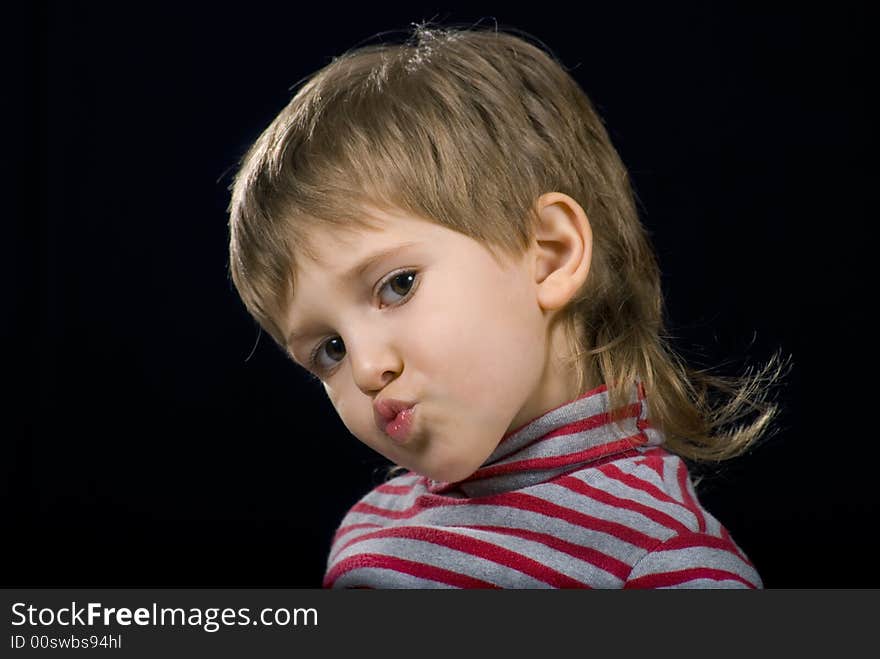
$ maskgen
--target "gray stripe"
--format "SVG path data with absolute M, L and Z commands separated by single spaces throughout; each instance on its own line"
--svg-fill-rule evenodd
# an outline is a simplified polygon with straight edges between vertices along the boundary
M 698 546 L 682 549 L 654 551 L 644 557 L 634 568 L 631 574 L 631 579 L 693 568 L 706 568 L 724 570 L 741 576 L 752 583 L 761 583 L 755 569 L 744 562 L 736 554 L 724 550 Z
M 359 541 L 338 554 L 336 561 L 342 561 L 351 556 L 366 553 L 374 553 L 415 562 L 447 570 L 504 587 L 531 588 L 548 588 L 548 584 L 514 569 L 479 556 L 422 540 L 391 537 L 370 539 Z

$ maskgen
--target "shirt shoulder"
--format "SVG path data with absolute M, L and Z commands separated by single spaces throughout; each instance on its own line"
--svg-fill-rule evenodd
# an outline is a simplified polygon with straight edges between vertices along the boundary
M 606 504 L 617 508 L 621 517 L 631 520 L 638 519 L 642 529 L 657 541 L 650 547 L 642 547 L 642 555 L 635 559 L 624 588 L 762 588 L 762 582 L 753 564 L 735 542 L 726 528 L 700 503 L 686 464 L 680 457 L 659 447 L 636 456 L 608 462 L 572 475 L 593 489 L 593 497 L 604 498 Z
M 584 484 L 580 489 L 594 501 L 619 510 L 620 514 L 632 518 L 635 514 L 651 532 L 651 536 L 665 540 L 678 533 L 695 532 L 721 537 L 726 533 L 721 524 L 700 503 L 687 466 L 682 458 L 661 448 L 652 448 L 639 455 L 605 461 L 570 474 L 567 478 L 573 478 Z
M 632 569 L 623 588 L 643 588 L 756 589 L 764 587 L 760 577 L 753 565 L 729 536 L 721 538 L 704 533 L 682 532 L 651 549 Z

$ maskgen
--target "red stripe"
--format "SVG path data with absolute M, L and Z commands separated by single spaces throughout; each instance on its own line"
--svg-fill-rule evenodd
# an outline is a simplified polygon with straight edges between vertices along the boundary
M 544 441 L 548 439 L 562 435 L 574 434 L 591 430 L 607 425 L 611 424 L 612 414 L 609 412 L 603 412 L 583 419 L 579 419 L 549 432 L 541 437 L 539 441 Z M 641 406 L 639 402 L 629 404 L 621 409 L 623 413 L 619 420 L 637 417 L 641 410 Z
M 698 579 L 709 579 L 717 581 L 728 580 L 735 580 L 751 588 L 756 588 L 756 586 L 741 576 L 737 574 L 722 570 L 702 567 L 704 568 L 692 568 L 642 576 L 627 582 L 624 589 L 657 588 L 680 585 Z
M 421 507 L 416 504 L 402 510 L 390 510 L 378 507 L 364 502 L 360 502 L 351 509 L 351 513 L 369 514 L 376 515 L 391 519 L 406 519 L 414 516 L 421 511 Z
M 430 493 L 425 493 L 416 497 L 409 507 L 402 509 L 394 509 L 382 508 L 362 500 L 350 509 L 349 514 L 353 513 L 370 514 L 376 515 L 391 519 L 408 519 L 427 509 L 471 504 L 471 500 L 453 498 Z
M 657 430 L 652 423 L 650 419 L 641 416 L 641 413 L 640 416 L 636 423 L 644 438 L 646 443 L 650 440 L 649 439 L 644 431 L 650 428 Z M 636 382 L 639 402 L 645 412 L 647 412 L 644 406 L 644 402 L 646 398 L 646 390 L 642 381 Z
M 631 566 L 626 563 L 593 548 L 575 544 L 545 533 L 541 533 L 517 528 L 483 525 L 468 525 L 459 528 L 465 528 L 515 536 L 532 541 L 537 542 L 583 561 L 612 574 L 623 581 L 631 571 Z
M 336 543 L 341 537 L 352 531 L 363 528 L 379 528 L 380 524 L 370 523 L 356 523 L 341 527 L 337 530 L 332 539 L 332 543 Z
M 736 554 L 734 545 L 728 539 L 704 534 L 686 533 L 679 536 L 676 536 L 663 543 L 657 550 L 662 551 L 686 549 L 697 547 L 703 547 L 725 551 Z
M 388 483 L 384 483 L 375 488 L 374 491 L 379 493 L 401 495 L 410 493 L 413 490 L 415 483 L 407 485 L 395 485 Z
M 689 475 L 685 463 L 681 461 L 678 467 L 678 484 L 689 508 L 693 511 L 697 519 L 699 531 L 704 532 L 706 529 L 706 523 L 699 506 L 693 497 L 688 486 L 689 484 Z
M 463 482 L 469 482 L 508 473 L 529 470 L 544 470 L 576 463 L 582 463 L 592 461 L 614 453 L 640 446 L 644 443 L 644 438 L 640 435 L 635 435 L 615 441 L 590 448 L 578 452 L 546 457 L 538 457 L 494 465 L 481 469 Z
M 559 519 L 587 529 L 604 533 L 644 549 L 650 549 L 656 545 L 656 539 L 626 525 L 593 517 L 560 505 L 546 501 L 535 496 L 514 492 L 499 497 L 499 505 L 525 511 L 538 513 L 554 519 Z
M 379 554 L 359 554 L 339 562 L 324 576 L 323 588 L 330 588 L 342 576 L 347 573 L 358 569 L 371 568 L 385 569 L 406 574 L 460 588 L 485 588 L 498 589 L 496 585 L 448 570 L 407 560 Z
M 427 542 L 462 552 L 471 556 L 484 559 L 526 574 L 555 588 L 585 588 L 584 584 L 517 552 L 510 550 L 487 541 L 433 527 L 416 527 L 408 526 L 384 529 L 358 536 L 347 543 L 338 551 L 342 551 L 350 545 L 376 538 L 401 538 Z
M 651 469 L 657 473 L 661 480 L 663 482 L 664 460 L 669 454 L 663 449 L 656 448 L 643 454 L 643 458 L 637 461 L 636 464 L 643 465 Z
M 612 463 L 607 463 L 598 469 L 609 478 L 615 480 L 635 489 L 643 491 L 659 501 L 672 504 L 682 509 L 682 502 L 676 500 L 666 492 L 662 490 L 652 483 L 638 477 L 633 474 L 622 471 L 618 466 Z
M 553 482 L 573 491 L 587 496 L 594 500 L 616 507 L 640 513 L 659 524 L 678 533 L 685 533 L 691 531 L 678 520 L 671 516 L 645 504 L 621 498 L 589 485 L 579 479 L 570 476 L 559 479 Z

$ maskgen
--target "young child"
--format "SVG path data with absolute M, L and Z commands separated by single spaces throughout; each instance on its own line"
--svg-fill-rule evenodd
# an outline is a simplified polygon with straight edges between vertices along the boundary
M 553 56 L 514 32 L 420 26 L 403 45 L 370 45 L 341 55 L 310 77 L 246 154 L 231 189 L 230 275 L 249 312 L 294 361 L 319 380 L 350 433 L 400 467 L 400 474 L 377 487 L 349 510 L 334 538 L 324 582 L 327 587 L 418 588 L 448 587 L 513 588 L 762 587 L 760 576 L 726 530 L 697 500 L 685 460 L 714 462 L 741 454 L 763 433 L 776 411 L 764 395 L 781 370 L 774 359 L 758 374 L 726 379 L 688 368 L 665 341 L 659 268 L 637 213 L 626 170 L 586 95 Z M 731 426 L 747 412 L 756 413 L 752 422 Z

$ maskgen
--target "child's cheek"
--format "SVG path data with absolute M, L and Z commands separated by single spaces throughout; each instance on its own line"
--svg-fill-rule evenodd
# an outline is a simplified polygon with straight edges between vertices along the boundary
M 353 382 L 340 384 L 334 387 L 324 383 L 324 388 L 336 412 L 349 432 L 357 439 L 377 451 L 382 452 L 381 434 L 375 423 L 373 412 L 372 402 L 369 397 L 365 396 Z
M 515 404 L 534 379 L 540 375 L 542 354 L 542 336 L 540 315 L 529 307 L 527 293 L 516 280 L 502 278 L 486 281 L 485 274 L 482 280 L 487 289 L 469 297 L 459 294 L 443 297 L 430 308 L 420 309 L 418 314 L 424 321 L 417 332 L 412 332 L 413 349 L 408 351 L 411 358 L 418 357 L 414 370 L 424 377 L 431 392 L 461 403 L 480 405 Z

